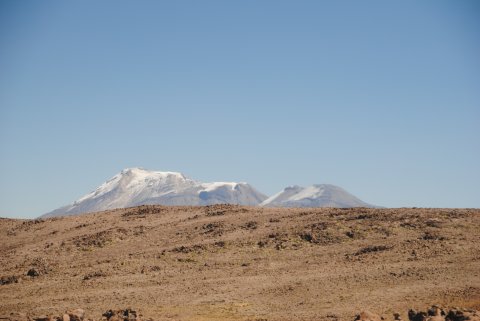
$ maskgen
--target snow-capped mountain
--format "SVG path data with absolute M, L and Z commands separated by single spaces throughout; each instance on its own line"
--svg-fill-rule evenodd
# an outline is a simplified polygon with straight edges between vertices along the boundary
M 244 205 L 257 205 L 266 199 L 266 196 L 256 190 L 247 183 L 224 182 L 204 183 L 193 180 L 177 172 L 170 172 L 150 171 L 139 168 L 130 168 L 122 171 L 90 193 L 82 197 L 73 203 L 43 215 L 43 217 L 50 217 L 64 215 L 70 215 L 149 204 L 172 205 L 204 205 L 224 203 Z
M 340 187 L 328 184 L 319 184 L 317 185 L 312 185 L 307 187 L 293 186 L 286 187 L 284 190 L 270 197 L 261 203 L 260 206 L 271 207 L 338 207 L 342 208 L 355 207 L 376 207 L 360 200 Z

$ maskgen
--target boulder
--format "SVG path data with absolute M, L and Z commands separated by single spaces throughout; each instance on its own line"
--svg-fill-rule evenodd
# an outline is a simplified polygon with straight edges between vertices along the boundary
M 445 313 L 442 309 L 437 306 L 432 306 L 428 311 L 429 318 L 428 316 L 427 321 L 445 321 Z
M 122 310 L 109 310 L 102 314 L 103 318 L 101 319 L 108 321 L 140 321 L 140 319 L 136 311 L 129 308 Z
M 480 321 L 480 314 L 478 311 L 472 310 L 460 310 L 454 309 L 456 310 L 450 310 L 446 316 L 445 320 L 448 321 Z
M 419 312 L 416 311 L 412 309 L 411 308 L 408 312 L 408 316 L 410 321 L 426 321 L 428 317 L 426 312 L 421 311 Z
M 40 274 L 38 270 L 34 268 L 32 268 L 28 270 L 27 275 L 27 276 L 34 277 L 38 277 Z

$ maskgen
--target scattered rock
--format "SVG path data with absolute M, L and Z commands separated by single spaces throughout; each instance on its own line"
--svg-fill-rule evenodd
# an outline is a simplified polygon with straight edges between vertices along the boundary
M 196 245 L 188 246 L 184 246 L 176 247 L 171 250 L 171 252 L 178 253 L 188 253 L 195 252 L 199 253 L 207 248 L 203 245 L 199 244 L 194 244 Z
M 258 222 L 253 221 L 249 221 L 242 225 L 241 226 L 242 229 L 251 230 L 257 229 L 258 224 L 256 223 Z
M 160 266 L 155 265 L 150 267 L 150 271 L 155 272 L 160 271 L 162 270 Z
M 374 252 L 379 252 L 388 250 L 392 248 L 391 246 L 380 245 L 377 245 L 373 246 L 369 246 L 362 248 L 355 253 L 353 254 L 356 256 Z
M 38 257 L 40 258 L 35 258 L 30 264 L 30 268 L 27 272 L 27 276 L 34 277 L 39 277 L 37 276 L 48 274 L 51 270 L 50 266 L 46 259 L 44 258 Z
M 448 321 L 480 321 L 480 312 L 475 310 L 461 310 L 455 309 L 457 310 L 450 310 L 446 316 L 445 320 Z
M 237 205 L 229 204 L 215 204 L 213 205 L 208 205 L 204 207 L 205 212 L 206 216 L 222 216 L 226 214 L 240 213 L 244 213 L 249 211 L 245 208 Z
M 115 310 L 109 310 L 102 314 L 103 317 L 102 320 L 109 321 L 135 321 L 140 320 L 137 315 L 137 311 L 130 309 L 132 308 L 128 308 L 126 309 L 113 311 Z
M 204 224 L 201 228 L 205 231 L 202 233 L 207 234 L 212 234 L 216 236 L 220 236 L 223 234 L 224 230 L 224 223 L 222 222 L 211 222 L 213 223 Z
M 89 273 L 85 275 L 84 275 L 83 279 L 84 281 L 96 278 L 105 277 L 106 277 L 106 274 L 104 272 L 100 271 L 97 271 Z
M 439 235 L 439 233 L 438 232 L 426 231 L 422 237 L 421 238 L 421 239 L 429 241 L 442 241 L 447 239 L 443 236 Z
M 226 211 L 227 210 L 219 210 L 211 209 L 207 208 L 206 211 L 206 216 L 221 216 L 225 215 Z
M 121 215 L 123 219 L 129 220 L 130 218 L 135 219 L 139 218 L 141 219 L 146 218 L 147 215 L 152 214 L 158 214 L 162 213 L 167 210 L 166 209 L 166 208 L 160 205 L 153 206 L 151 205 L 143 205 L 136 208 L 132 208 L 127 211 Z
M 4 276 L 0 277 L 0 285 L 4 285 L 14 283 L 18 283 L 18 277 L 16 276 Z
M 311 243 L 314 242 L 314 238 L 312 234 L 308 232 L 306 232 L 301 234 L 300 233 L 300 238 L 303 240 Z
M 40 274 L 38 270 L 34 268 L 32 268 L 28 270 L 27 275 L 28 276 L 33 277 L 31 278 L 36 277 L 40 276 Z
M 61 317 L 49 315 L 31 316 L 21 313 L 13 313 L 9 316 L 5 318 L 0 316 L 0 320 L 13 321 L 94 321 L 91 319 L 85 319 L 85 310 L 78 308 L 79 309 L 70 310 L 64 313 Z M 102 314 L 102 317 L 94 320 L 105 321 L 142 321 L 141 316 L 137 311 L 127 308 L 128 309 L 114 310 L 109 310 Z M 151 319 L 147 319 L 144 321 L 154 321 Z
M 427 317 L 427 313 L 425 312 L 418 312 L 412 309 L 411 308 L 408 312 L 408 316 L 410 321 L 426 321 Z
M 422 311 L 418 312 L 414 310 L 409 310 L 408 315 L 410 321 L 480 321 L 480 314 L 477 310 L 459 309 L 452 309 L 448 311 L 438 306 L 433 306 L 426 312 Z
M 432 306 L 428 311 L 429 318 L 426 320 L 431 321 L 444 321 L 445 319 L 445 312 L 437 306 Z
M 96 233 L 79 236 L 74 237 L 71 241 L 76 247 L 82 250 L 87 250 L 90 248 L 102 248 L 113 241 L 114 237 L 114 230 L 105 230 Z
M 453 309 L 448 311 L 438 306 L 434 305 L 425 312 L 423 311 L 416 311 L 411 308 L 408 312 L 408 316 L 410 321 L 480 321 L 480 314 L 477 310 L 459 309 Z M 384 319 L 378 315 L 371 312 L 365 310 L 355 317 L 354 321 L 380 321 Z M 399 313 L 397 312 L 393 314 L 395 320 L 402 320 Z
M 338 230 L 329 227 L 325 224 L 321 223 L 317 223 L 309 226 L 310 230 L 306 230 L 297 235 L 303 240 L 309 243 L 322 245 L 333 244 L 342 242 L 348 238 L 345 233 L 341 232 Z
M 258 247 L 262 248 L 266 246 L 268 243 L 265 241 L 260 241 L 257 243 Z

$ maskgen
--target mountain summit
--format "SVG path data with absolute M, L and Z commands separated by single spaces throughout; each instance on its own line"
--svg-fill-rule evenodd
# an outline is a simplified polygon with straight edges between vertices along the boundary
M 362 201 L 338 186 L 327 184 L 317 184 L 306 187 L 294 186 L 287 187 L 280 192 L 270 197 L 261 203 L 260 206 L 271 207 L 337 207 L 341 208 L 358 207 L 376 207 Z
M 150 204 L 173 205 L 205 205 L 225 203 L 244 205 L 257 205 L 267 198 L 247 183 L 224 182 L 204 183 L 193 180 L 178 172 L 149 171 L 141 168 L 129 168 L 123 170 L 112 178 L 101 185 L 98 188 L 69 205 L 57 209 L 42 216 L 49 217 L 64 215 L 70 215 L 143 205 Z

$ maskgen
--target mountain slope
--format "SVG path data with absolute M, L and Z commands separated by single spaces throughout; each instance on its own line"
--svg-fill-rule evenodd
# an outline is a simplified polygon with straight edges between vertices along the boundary
M 214 205 L 207 207 L 170 207 L 150 205 L 77 216 L 42 220 L 0 219 L 0 321 L 58 320 L 52 317 L 33 318 L 35 316 L 61 314 L 77 307 L 88 311 L 88 321 L 108 310 L 131 308 L 142 314 L 136 321 L 146 320 L 221 321 L 260 320 L 277 321 L 350 321 L 364 307 L 386 316 L 385 321 L 393 321 L 392 311 L 404 311 L 400 319 L 408 321 L 407 309 L 436 304 L 480 308 L 480 209 L 355 209 L 318 208 L 314 209 L 260 208 L 225 205 Z M 115 320 L 135 321 L 126 315 Z M 15 312 L 29 313 L 32 318 L 28 318 Z M 29 276 L 31 270 L 38 272 L 38 276 Z
M 306 187 L 294 186 L 285 187 L 285 189 L 262 202 L 259 206 L 272 207 L 338 207 L 342 208 L 357 207 L 376 207 L 362 201 L 338 186 L 327 184 L 317 184 Z
M 48 217 L 64 215 L 72 215 L 91 212 L 149 204 L 170 205 L 205 205 L 225 203 L 244 205 L 257 205 L 267 198 L 263 195 L 247 183 L 216 182 L 212 183 L 201 183 L 186 177 L 182 174 L 177 172 L 168 172 L 150 171 L 139 168 L 130 168 L 122 171 L 90 193 L 82 197 L 73 203 L 55 210 L 44 215 L 41 217 Z

